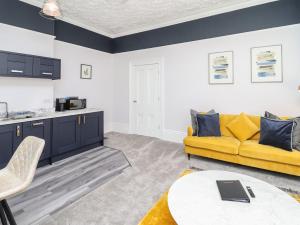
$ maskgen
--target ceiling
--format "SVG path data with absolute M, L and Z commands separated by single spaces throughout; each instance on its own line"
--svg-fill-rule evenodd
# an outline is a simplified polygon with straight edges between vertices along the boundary
M 90 30 L 113 38 L 166 26 L 204 17 L 248 7 L 273 1 L 275 0 L 85 0 L 58 0 L 61 7 L 63 16 L 59 19 Z M 40 7 L 42 6 L 43 0 L 21 0 L 21 1 Z

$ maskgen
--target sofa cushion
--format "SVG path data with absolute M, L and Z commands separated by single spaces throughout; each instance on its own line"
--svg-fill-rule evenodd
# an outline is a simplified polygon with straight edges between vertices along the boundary
M 219 114 L 217 113 L 213 114 L 197 114 L 197 118 L 198 130 L 197 136 L 203 137 L 212 136 L 221 136 L 220 127 Z
M 250 138 L 259 131 L 259 128 L 243 113 L 241 113 L 238 117 L 233 120 L 228 124 L 227 123 L 227 127 L 240 141 L 244 141 Z
M 230 137 L 234 137 L 234 136 L 231 131 L 227 128 L 227 124 L 228 124 L 233 120 L 238 117 L 238 115 L 224 114 L 220 114 L 220 127 L 221 135 L 224 136 Z
M 227 124 L 228 124 L 233 120 L 239 116 L 240 115 L 226 114 L 220 114 L 220 125 L 221 135 L 223 136 L 234 137 L 233 133 L 227 128 Z M 248 118 L 259 128 L 260 128 L 260 116 L 252 115 L 247 115 Z M 254 135 L 254 136 L 249 139 L 251 140 L 259 140 L 260 136 L 260 132 L 259 132 Z
M 242 142 L 239 149 L 239 155 L 251 158 L 260 159 L 268 161 L 270 161 L 282 163 L 293 165 L 300 166 L 300 152 L 296 151 L 295 150 L 291 152 L 282 150 L 282 149 L 275 147 L 272 146 L 259 144 L 257 140 L 248 140 L 243 142 Z
M 283 120 L 292 120 L 294 121 L 294 125 L 292 133 L 292 142 L 293 146 L 292 147 L 297 150 L 300 151 L 300 117 L 293 118 L 285 117 L 278 117 L 278 116 L 271 113 L 267 111 L 265 111 L 265 117 L 270 119 Z
M 197 114 L 214 114 L 216 113 L 214 109 L 211 110 L 206 113 L 202 112 L 199 112 L 193 109 L 190 110 L 191 120 L 193 130 L 193 134 L 191 135 L 196 136 L 197 136 L 198 132 L 197 116 Z
M 291 151 L 293 147 L 292 144 L 292 132 L 294 124 L 295 123 L 291 120 L 275 120 L 262 117 L 261 120 L 261 131 L 259 143 L 261 144 L 270 145 L 276 147 L 281 148 L 285 150 Z
M 189 136 L 184 139 L 184 144 L 188 146 L 199 148 L 207 149 L 220 152 L 231 154 L 238 154 L 238 150 L 240 143 L 236 138 L 230 137 L 223 137 L 225 136 L 217 137 L 201 137 Z

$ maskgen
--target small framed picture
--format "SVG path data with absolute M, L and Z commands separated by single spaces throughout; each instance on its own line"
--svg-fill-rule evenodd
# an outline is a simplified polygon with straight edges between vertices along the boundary
M 81 64 L 81 79 L 92 79 L 92 67 L 91 65 Z
M 251 48 L 251 82 L 254 83 L 264 83 L 279 82 L 283 82 L 282 65 L 282 46 L 280 45 L 272 45 L 274 46 L 255 47 Z
M 225 52 L 209 53 L 208 59 L 209 63 L 209 84 L 232 84 L 234 83 L 233 64 L 233 52 L 231 51 L 227 51 Z

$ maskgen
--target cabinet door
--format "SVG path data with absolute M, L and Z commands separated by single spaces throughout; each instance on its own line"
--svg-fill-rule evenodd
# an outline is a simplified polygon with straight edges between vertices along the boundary
M 47 120 L 32 121 L 24 123 L 23 124 L 23 138 L 27 137 L 28 136 L 34 136 L 45 140 L 45 146 L 42 154 L 40 158 L 40 160 L 43 160 L 49 158 L 51 155 L 51 120 L 49 119 Z
M 82 116 L 81 135 L 81 145 L 84 146 L 101 142 L 103 141 L 103 112 L 97 112 L 95 113 L 91 113 L 83 115 Z
M 60 77 L 60 60 L 56 59 L 41 57 L 34 57 L 34 76 L 40 78 L 55 79 L 59 79 Z
M 33 74 L 33 57 L 28 55 L 18 54 L 12 53 L 8 53 L 7 56 L 7 62 L 6 67 L 7 65 L 7 71 L 6 75 L 14 76 L 19 77 L 17 76 L 24 77 L 29 76 L 30 78 Z
M 0 52 L 0 75 L 6 75 L 7 71 L 7 53 L 3 52 Z
M 61 77 L 61 60 L 59 59 L 53 59 L 54 63 L 54 71 L 52 79 L 55 80 L 60 79 Z
M 69 116 L 65 117 L 55 118 L 53 119 L 52 130 L 52 153 L 54 156 L 65 153 L 71 151 L 80 147 L 80 116 Z
M 21 124 L 14 124 L 10 125 L 4 125 L 0 126 L 0 168 L 2 168 L 6 166 L 12 156 L 14 152 L 21 142 L 22 138 L 22 129 Z

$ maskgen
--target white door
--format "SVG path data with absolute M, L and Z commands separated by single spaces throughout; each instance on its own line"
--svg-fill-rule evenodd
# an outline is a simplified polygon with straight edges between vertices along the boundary
M 154 63 L 152 64 L 145 64 L 139 65 L 133 64 L 131 68 L 131 105 L 131 112 L 130 121 L 131 129 L 132 133 L 134 133 L 147 136 L 160 137 L 161 133 L 161 84 L 160 63 Z

